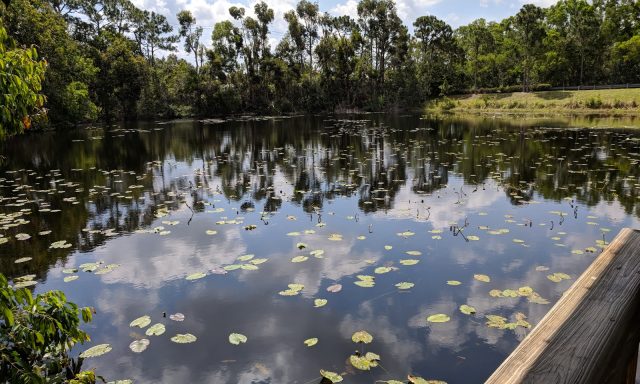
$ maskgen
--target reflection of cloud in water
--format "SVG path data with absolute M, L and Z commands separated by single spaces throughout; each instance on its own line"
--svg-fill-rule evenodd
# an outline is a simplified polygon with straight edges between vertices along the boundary
M 450 180 L 451 184 L 446 188 L 435 192 L 429 196 L 417 196 L 412 190 L 410 185 L 406 185 L 399 189 L 394 199 L 394 207 L 386 212 L 377 212 L 375 215 L 400 219 L 411 219 L 424 222 L 428 214 L 426 208 L 430 207 L 429 223 L 436 229 L 448 228 L 450 223 L 463 221 L 471 212 L 487 209 L 504 197 L 504 192 L 488 185 L 485 190 L 472 191 L 471 187 L 462 187 L 466 195 L 459 204 L 455 204 L 460 200 L 455 192 L 459 192 L 462 182 L 458 180 Z M 413 203 L 424 199 L 424 203 L 414 204 L 408 204 L 409 200 Z M 421 215 L 416 218 L 417 210 Z

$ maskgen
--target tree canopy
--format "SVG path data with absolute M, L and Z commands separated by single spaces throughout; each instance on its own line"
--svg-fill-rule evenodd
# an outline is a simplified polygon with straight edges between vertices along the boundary
M 359 0 L 356 19 L 322 12 L 317 2 L 302 0 L 283 17 L 288 29 L 275 45 L 270 37 L 275 13 L 265 2 L 257 2 L 251 11 L 233 5 L 228 11 L 228 19 L 213 25 L 202 25 L 189 10 L 166 16 L 138 8 L 129 0 L 13 0 L 2 10 L 2 19 L 9 36 L 3 37 L 3 61 L 22 53 L 24 63 L 33 63 L 21 90 L 13 88 L 8 94 L 26 96 L 20 107 L 12 106 L 13 124 L 3 123 L 5 133 L 17 133 L 30 124 L 30 117 L 43 111 L 44 94 L 49 124 L 60 127 L 102 120 L 148 119 L 252 113 L 320 112 L 342 110 L 395 110 L 419 107 L 428 99 L 448 94 L 488 90 L 534 90 L 546 86 L 640 83 L 640 5 L 634 0 L 561 0 L 546 9 L 527 3 L 514 15 L 498 22 L 480 19 L 456 28 L 432 15 L 416 17 L 411 29 L 404 25 L 393 0 Z M 211 30 L 211 44 L 203 34 Z M 177 29 L 172 28 L 171 19 L 175 18 Z M 184 51 L 184 60 L 174 53 Z

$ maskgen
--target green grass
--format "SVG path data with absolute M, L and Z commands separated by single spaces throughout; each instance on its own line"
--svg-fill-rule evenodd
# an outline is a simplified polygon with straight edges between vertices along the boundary
M 600 114 L 640 114 L 640 89 L 613 89 L 608 90 L 556 91 L 549 91 L 529 93 L 501 93 L 491 94 L 461 95 L 438 99 L 431 102 L 426 107 L 428 111 L 476 112 L 497 113 L 577 113 Z

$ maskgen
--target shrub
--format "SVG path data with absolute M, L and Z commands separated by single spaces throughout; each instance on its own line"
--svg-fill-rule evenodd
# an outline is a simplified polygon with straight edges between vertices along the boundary
M 92 312 L 90 308 L 80 308 L 76 305 L 67 301 L 63 291 L 52 291 L 40 294 L 34 298 L 28 288 L 16 288 L 9 286 L 6 278 L 0 273 L 0 311 L 2 315 L 0 322 L 0 377 L 10 383 L 61 383 L 73 379 L 82 384 L 95 382 L 95 374 L 91 372 L 79 372 L 83 359 L 74 360 L 68 356 L 68 351 L 75 343 L 83 343 L 91 338 L 80 329 L 80 315 L 85 323 L 92 320 Z
M 587 108 L 594 109 L 599 109 L 603 107 L 603 103 L 599 96 L 597 97 L 592 97 L 587 100 L 586 104 L 585 104 Z

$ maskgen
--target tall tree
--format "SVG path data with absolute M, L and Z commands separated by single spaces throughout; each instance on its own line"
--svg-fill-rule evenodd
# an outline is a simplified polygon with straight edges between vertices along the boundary
M 179 33 L 182 38 L 184 38 L 184 48 L 186 52 L 194 55 L 194 60 L 196 73 L 199 73 L 199 68 L 201 64 L 199 61 L 199 55 L 201 47 L 200 40 L 204 29 L 196 24 L 196 19 L 189 10 L 183 10 L 176 15 L 180 26 Z

